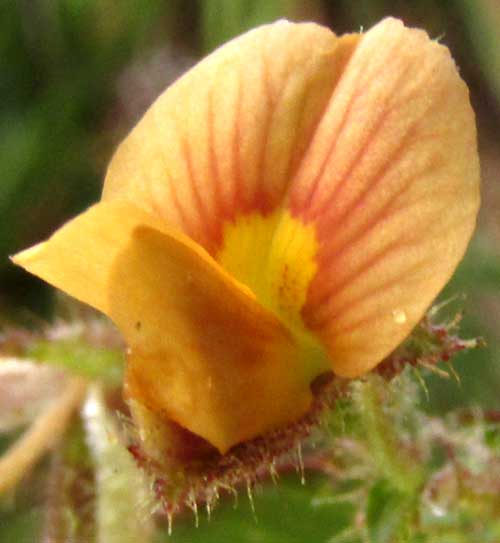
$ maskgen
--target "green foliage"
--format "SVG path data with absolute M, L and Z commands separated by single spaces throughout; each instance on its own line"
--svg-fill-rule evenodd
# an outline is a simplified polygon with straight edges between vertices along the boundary
M 32 508 L 22 512 L 12 510 L 8 513 L 0 513 L 0 541 L 5 542 L 28 543 L 32 543 L 38 540 L 39 535 L 42 522 L 42 511 Z
M 165 535 L 159 535 L 155 541 L 178 543 L 216 542 L 221 543 L 236 541 L 243 543 L 279 543 L 328 542 L 349 528 L 354 523 L 355 507 L 340 496 L 336 497 L 324 478 L 312 475 L 308 476 L 305 486 L 300 484 L 300 475 L 296 473 L 281 477 L 277 485 L 267 484 L 255 490 L 253 498 L 255 513 L 243 490 L 236 504 L 230 497 L 225 504 L 216 510 L 209 521 L 204 511 L 200 512 L 199 528 L 194 527 L 195 519 L 190 515 L 174 524 L 172 537 L 170 539 Z
M 293 16 L 295 10 L 300 3 L 298 0 L 205 0 L 200 2 L 201 14 L 201 26 L 204 50 L 209 51 L 243 32 L 261 24 L 271 22 L 281 18 Z
M 101 347 L 90 346 L 80 339 L 70 339 L 57 341 L 44 340 L 35 342 L 33 346 L 28 349 L 27 356 L 41 362 L 59 367 L 92 380 L 100 380 L 108 385 L 117 386 L 121 383 L 123 372 L 124 358 L 123 353 L 114 349 L 108 349 Z
M 457 293 L 463 293 L 466 297 L 462 303 L 466 309 L 461 326 L 463 334 L 470 337 L 481 335 L 485 340 L 485 347 L 463 354 L 458 354 L 454 360 L 454 365 L 460 378 L 459 387 L 453 380 L 445 381 L 434 377 L 428 380 L 430 402 L 427 406 L 437 413 L 443 413 L 452 408 L 466 405 L 471 406 L 478 405 L 486 409 L 494 409 L 500 406 L 498 390 L 500 390 L 500 337 L 497 317 L 489 312 L 488 307 L 495 307 L 499 300 L 500 272 L 500 255 L 492 251 L 485 239 L 478 237 L 471 245 L 463 261 L 443 293 L 442 298 L 446 299 Z
M 480 68 L 483 72 L 491 86 L 498 96 L 500 96 L 500 40 L 498 32 L 498 27 L 500 23 L 500 12 L 496 3 L 485 0 L 456 0 L 457 7 L 462 12 L 471 46 L 476 57 Z
M 106 140 L 99 134 L 116 96 L 115 77 L 154 23 L 161 3 L 157 0 L 144 2 L 130 0 L 126 2 L 58 0 L 53 2 L 34 1 L 30 2 L 2 2 L 0 8 L 0 71 L 3 75 L 0 84 L 0 162 L 3 166 L 0 190 L 0 277 L 4 285 L 8 282 L 15 286 L 6 295 L 16 294 L 17 302 L 34 307 L 39 311 L 46 309 L 33 283 L 28 290 L 18 285 L 23 273 L 10 269 L 6 256 L 48 235 L 54 228 L 97 198 L 100 192 L 101 178 L 113 141 L 110 127 Z
M 366 509 L 366 522 L 369 540 L 374 543 L 387 543 L 399 539 L 407 538 L 409 531 L 407 527 L 408 522 L 411 521 L 411 511 L 415 506 L 408 497 L 400 492 L 387 481 L 383 479 L 376 482 L 369 492 Z

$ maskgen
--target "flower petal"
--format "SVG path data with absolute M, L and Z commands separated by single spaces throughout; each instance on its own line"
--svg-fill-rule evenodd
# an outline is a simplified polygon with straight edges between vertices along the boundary
M 207 249 L 213 255 L 222 245 L 223 226 L 241 215 L 254 211 L 268 213 L 279 205 L 304 153 L 339 77 L 359 38 L 355 35 L 338 38 L 326 28 L 313 24 L 297 24 L 281 21 L 251 31 L 225 45 L 201 62 L 162 94 L 118 149 L 109 167 L 103 192 L 104 200 L 119 198 L 129 199 L 184 232 Z
M 467 89 L 460 77 L 447 49 L 429 38 L 423 31 L 407 29 L 399 21 L 389 19 L 381 22 L 364 35 L 349 62 L 334 92 L 292 187 L 290 201 L 291 214 L 306 224 L 314 223 L 320 249 L 317 257 L 318 271 L 310 286 L 303 316 L 310 329 L 314 330 L 328 347 L 334 370 L 340 375 L 354 377 L 371 369 L 406 337 L 450 276 L 464 252 L 473 230 L 479 202 L 479 172 L 474 115 L 469 102 Z
M 17 255 L 13 261 L 45 280 L 108 314 L 121 330 L 130 348 L 126 381 L 126 393 L 130 398 L 206 439 L 222 451 L 241 441 L 293 420 L 307 411 L 311 398 L 309 384 L 317 374 L 317 368 L 311 368 L 307 354 L 275 316 L 260 305 L 249 290 L 235 281 L 201 248 L 184 235 L 173 232 L 142 210 L 128 203 L 119 201 L 98 204 L 60 229 L 48 241 Z
M 129 243 L 133 231 L 139 226 L 148 225 L 154 228 L 162 228 L 161 222 L 135 206 L 121 202 L 110 204 L 97 204 L 55 232 L 49 240 L 25 250 L 12 257 L 13 262 L 81 301 L 90 305 L 106 314 L 110 313 L 109 293 L 112 288 L 110 273 L 112 264 Z
M 126 299 L 117 291 L 111 315 L 126 315 L 128 320 L 119 324 L 132 347 L 127 372 L 127 394 L 140 400 L 152 411 L 167 413 L 169 418 L 208 440 L 223 452 L 238 442 L 257 436 L 265 431 L 290 421 L 304 413 L 310 402 L 309 377 L 304 369 L 299 347 L 281 323 L 245 292 L 232 283 L 214 266 L 196 257 L 195 253 L 160 232 L 150 229 L 141 229 L 136 232 L 129 248 L 115 263 L 116 278 L 127 293 Z M 129 305 L 136 310 L 131 317 Z M 140 288 L 135 284 L 140 276 Z

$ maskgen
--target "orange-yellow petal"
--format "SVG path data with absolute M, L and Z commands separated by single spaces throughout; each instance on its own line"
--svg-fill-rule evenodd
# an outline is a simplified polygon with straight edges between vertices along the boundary
M 128 203 L 118 201 L 98 204 L 57 231 L 49 240 L 14 257 L 15 262 L 59 288 L 108 314 L 121 330 L 130 348 L 126 381 L 126 394 L 155 413 L 174 421 L 206 439 L 223 452 L 235 444 L 292 420 L 305 412 L 311 400 L 309 383 L 318 373 L 304 351 L 278 319 L 259 304 L 249 290 L 235 281 L 201 248 L 184 235 L 176 233 L 142 210 Z
M 111 266 L 118 256 L 129 244 L 131 235 L 137 227 L 146 225 L 155 228 L 164 228 L 160 221 L 139 208 L 127 203 L 117 202 L 112 204 L 98 204 L 92 207 L 56 231 L 48 241 L 40 243 L 15 255 L 12 260 L 16 264 L 81 301 L 90 305 L 106 314 L 110 313 L 109 293 L 114 287 L 111 280 Z
M 432 40 L 422 31 L 405 28 L 401 22 L 390 19 L 381 22 L 363 36 L 337 85 L 291 189 L 290 204 L 292 215 L 306 224 L 315 224 L 319 249 L 317 259 L 318 271 L 310 286 L 306 303 L 301 313 L 307 324 L 327 345 L 334 370 L 340 375 L 354 377 L 371 369 L 406 337 L 450 276 L 463 254 L 474 228 L 479 201 L 479 172 L 474 115 L 469 102 L 468 93 L 447 48 Z
M 105 200 L 128 199 L 187 234 L 213 254 L 221 247 L 224 225 L 244 214 L 256 211 L 267 214 L 279 205 L 300 162 L 340 75 L 359 38 L 355 35 L 338 38 L 326 28 L 313 24 L 297 24 L 281 21 L 251 31 L 221 47 L 197 65 L 162 94 L 117 150 L 107 173 L 103 194 Z

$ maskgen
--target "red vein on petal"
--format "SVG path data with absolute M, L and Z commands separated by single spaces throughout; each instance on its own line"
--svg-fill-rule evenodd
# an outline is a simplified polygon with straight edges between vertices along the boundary
M 404 250 L 422 244 L 417 240 L 408 239 L 404 240 L 398 239 L 389 243 L 366 260 L 356 269 L 341 281 L 334 286 L 326 295 L 322 296 L 321 301 L 315 301 L 311 303 L 308 301 L 305 307 L 306 312 L 313 307 L 318 308 L 323 307 L 328 301 L 362 276 L 370 272 L 374 266 L 376 266 L 378 262 L 391 254 L 400 250 Z M 420 239 L 429 239 L 427 232 L 433 225 L 428 225 L 427 230 L 416 232 L 413 234 Z M 315 310 L 319 313 L 319 309 Z
M 224 205 L 220 184 L 221 182 L 220 175 L 215 147 L 215 136 L 214 95 L 214 90 L 212 86 L 208 92 L 208 105 L 207 114 L 208 136 L 208 164 L 213 184 L 214 199 L 213 218 L 217 222 L 215 226 L 216 230 L 215 235 L 216 249 L 218 249 L 222 242 L 222 223 L 226 216 L 227 212 Z
M 307 195 L 300 204 L 300 209 L 302 213 L 309 208 L 316 194 L 320 181 L 323 176 L 329 161 L 331 155 L 337 144 L 338 139 L 344 128 L 353 105 L 357 96 L 355 92 L 351 94 L 348 104 L 344 110 L 342 119 L 336 133 L 331 135 L 332 140 L 325 157 L 318 171 L 313 178 L 312 184 L 307 193 Z M 304 157 L 308 156 L 308 152 L 317 136 L 318 130 L 320 130 L 322 123 L 322 117 L 318 123 L 317 129 L 313 134 L 311 138 L 311 143 L 304 153 Z M 339 84 L 332 90 L 332 95 L 325 108 L 323 115 L 327 114 L 328 106 L 333 100 Z
M 269 202 L 269 195 L 265 190 L 264 185 L 260 193 L 262 194 L 268 204 L 262 206 L 264 212 L 272 212 L 274 208 L 284 202 L 288 193 L 292 178 L 288 174 L 299 134 L 299 129 L 294 132 L 294 141 L 288 153 L 287 164 L 283 178 L 282 188 L 279 194 L 275 197 L 275 201 Z M 268 124 L 269 128 L 269 132 L 280 103 L 288 87 L 292 71 L 287 65 L 286 75 L 280 86 L 275 98 L 270 100 L 271 107 Z M 267 142 L 269 138 L 269 134 L 267 134 L 263 153 L 263 164 L 265 164 Z M 269 74 L 266 69 L 266 76 L 269 80 Z M 306 93 L 306 84 L 302 93 Z M 269 86 L 269 92 L 272 96 L 272 91 Z M 290 64 L 290 57 L 287 62 Z
M 304 85 L 301 98 L 300 99 L 302 106 L 299 110 L 299 117 L 297 120 L 297 126 L 301 128 L 295 131 L 293 144 L 291 148 L 292 149 L 286 171 L 286 178 L 290 180 L 286 188 L 284 197 L 286 197 L 292 184 L 292 180 L 295 176 L 305 155 L 314 134 L 315 133 L 328 106 L 329 99 L 325 100 L 325 103 L 323 107 L 318 113 L 316 118 L 309 129 L 310 131 L 309 143 L 304 148 L 301 153 L 297 152 L 298 141 L 300 136 L 302 135 L 300 129 L 304 130 L 306 105 L 310 96 L 310 88 L 306 85 Z
M 330 134 L 331 142 L 320 167 L 313 180 L 312 185 L 308 191 L 307 197 L 300 203 L 300 209 L 305 210 L 309 208 L 315 197 L 321 180 L 323 177 L 329 161 L 332 154 L 337 145 L 338 139 L 345 127 L 348 120 L 354 104 L 359 95 L 365 91 L 359 90 L 364 86 L 360 80 L 355 91 L 350 93 L 349 100 L 342 113 L 342 118 L 336 130 L 335 134 Z M 333 102 L 344 77 L 352 61 L 356 54 L 356 50 L 361 46 L 362 41 L 360 41 L 344 68 L 344 72 L 333 89 L 332 94 L 325 109 L 325 115 L 329 106 Z M 317 136 L 317 131 L 314 132 L 311 138 L 310 148 Z M 363 73 L 365 70 L 358 68 L 358 73 Z M 396 42 L 391 49 L 394 50 L 397 46 Z M 308 148 L 304 155 L 306 157 L 308 153 Z M 318 127 L 321 130 L 321 121 Z M 372 76 L 371 80 L 376 79 Z
M 330 331 L 333 335 L 338 335 L 348 333 L 375 319 L 389 315 L 387 309 L 382 310 L 378 307 L 370 313 L 366 314 L 361 318 L 353 322 L 348 322 L 343 326 L 336 327 Z M 419 268 L 426 266 L 432 259 L 430 258 L 417 263 L 414 267 L 410 268 L 410 272 L 417 272 Z M 328 324 L 337 320 L 342 315 L 338 314 L 334 319 L 328 319 L 328 322 L 324 322 L 317 327 L 317 329 L 325 328 Z M 396 285 L 399 279 L 395 278 L 393 282 L 389 282 L 384 288 Z M 404 305 L 406 303 L 400 299 L 400 305 Z M 414 295 L 413 292 L 409 299 L 413 299 Z M 325 333 L 326 335 L 329 331 L 327 327 Z
M 152 184 L 149 184 L 148 193 L 149 191 L 149 200 L 147 200 L 150 208 L 148 211 L 152 211 L 154 215 L 158 217 L 163 220 L 168 220 L 166 216 L 164 211 L 158 202 L 153 192 Z
M 349 309 L 351 310 L 360 303 L 368 299 L 374 295 L 401 282 L 401 273 L 363 292 L 358 296 L 353 299 L 345 301 L 342 305 L 335 307 L 334 313 L 329 305 L 332 301 L 331 297 L 317 310 L 312 314 L 307 316 L 307 324 L 315 329 L 322 329 L 329 324 L 337 320 L 344 315 Z M 407 276 L 414 273 L 434 260 L 434 256 L 429 257 L 418 261 L 404 270 L 404 275 Z
M 357 199 L 339 215 L 333 217 L 333 220 L 328 221 L 328 215 L 319 222 L 318 233 L 322 238 L 325 231 L 331 232 L 349 216 L 349 219 L 357 209 L 361 209 L 363 203 L 379 188 L 400 158 L 414 136 L 413 131 L 407 133 L 393 152 L 375 173 L 371 179 L 375 179 L 375 181 L 366 183 L 367 189 L 359 195 Z M 357 241 L 381 219 L 386 212 L 390 209 L 391 205 L 409 191 L 417 179 L 419 179 L 437 166 L 432 163 L 425 166 L 424 169 L 408 178 L 406 183 L 395 191 L 385 203 L 360 230 L 356 231 L 340 247 L 328 246 L 323 254 L 323 264 L 328 265 L 333 257 L 338 256 L 347 245 Z
M 174 180 L 171 175 L 167 163 L 167 159 L 165 156 L 165 152 L 164 148 L 160 146 L 158 156 L 162 163 L 163 169 L 168 180 L 166 184 L 169 190 L 175 208 L 178 212 L 181 225 L 184 232 L 189 235 L 193 234 L 189 219 L 180 203 Z M 158 139 L 161 139 L 160 132 L 156 115 L 152 115 L 152 121 L 158 136 Z M 154 183 L 148 183 L 151 197 L 151 202 L 155 200 L 153 192 Z M 159 215 L 163 217 L 163 214 Z
M 362 240 L 366 235 L 370 233 L 385 216 L 389 216 L 392 207 L 401 197 L 408 193 L 414 184 L 415 180 L 423 177 L 436 168 L 436 164 L 430 163 L 416 175 L 412 176 L 412 180 L 396 191 L 392 195 L 378 211 L 360 228 L 349 237 L 338 247 L 332 246 L 326 247 L 321 257 L 321 262 L 322 266 L 328 267 L 334 259 L 338 257 L 344 253 L 346 249 Z M 349 215 L 361 206 L 364 200 L 364 198 L 349 210 Z M 429 193 L 425 193 L 419 201 L 429 199 Z M 407 207 L 403 206 L 394 212 L 406 211 Z M 365 194 L 366 198 L 372 193 L 374 188 Z M 332 231 L 332 225 L 328 224 L 328 231 Z M 334 222 L 334 224 L 340 223 L 342 219 Z
M 242 75 L 240 66 L 238 64 L 238 69 L 239 73 L 237 78 L 238 86 L 236 100 L 236 108 L 233 126 L 232 152 L 233 164 L 233 190 L 231 210 L 232 216 L 229 218 L 234 219 L 236 208 L 237 210 L 238 198 L 238 195 L 241 200 L 239 208 L 243 207 L 243 202 L 242 193 L 243 185 L 241 167 L 241 158 L 240 151 L 242 127 L 241 126 L 241 112 L 243 97 Z
M 332 260 L 339 257 L 347 249 L 354 244 L 358 243 L 361 239 L 376 227 L 378 223 L 388 212 L 394 203 L 410 190 L 416 180 L 421 178 L 438 166 L 432 161 L 420 171 L 409 179 L 405 186 L 396 191 L 377 213 L 359 230 L 354 232 L 340 247 L 327 247 L 321 256 L 321 267 L 325 268 L 331 265 Z M 376 182 L 368 184 L 369 189 L 361 194 L 359 198 L 338 217 L 334 221 L 327 224 L 322 224 L 318 230 L 320 234 L 325 231 L 331 232 L 335 226 L 341 223 L 344 218 L 360 207 L 369 196 L 382 182 L 390 168 L 398 159 L 412 137 L 422 119 L 430 113 L 435 107 L 439 107 L 441 101 L 437 101 L 425 111 L 423 115 L 415 121 L 399 144 L 394 150 L 394 152 L 372 178 L 377 178 Z M 331 295 L 326 290 L 322 296 L 309 300 L 313 305 L 321 304 Z M 433 133 L 421 137 L 418 141 L 439 137 Z M 422 199 L 428 198 L 430 194 L 423 194 Z M 405 207 L 395 211 L 397 212 L 404 211 Z
M 200 193 L 199 188 L 196 182 L 196 176 L 194 171 L 190 145 L 187 141 L 184 135 L 180 136 L 181 140 L 181 146 L 183 157 L 186 163 L 189 180 L 189 184 L 191 188 L 191 192 L 197 209 L 199 218 L 197 232 L 197 239 L 204 239 L 203 245 L 206 249 L 211 251 L 213 246 L 212 237 L 213 239 L 212 224 L 205 203 Z
M 167 178 L 168 176 L 168 181 L 167 185 L 170 190 L 171 195 L 174 206 L 179 214 L 180 221 L 184 232 L 192 237 L 193 231 L 190 225 L 190 221 L 185 211 L 181 205 L 179 199 L 175 185 L 175 181 L 165 167 Z
M 273 119 L 279 99 L 274 98 L 273 86 L 271 80 L 269 72 L 267 59 L 264 51 L 262 50 L 262 55 L 261 59 L 263 68 L 262 71 L 262 80 L 264 85 L 266 101 L 266 112 L 263 130 L 264 130 L 259 156 L 259 166 L 258 171 L 260 175 L 256 182 L 254 194 L 250 196 L 250 205 L 254 205 L 263 212 L 267 211 L 266 207 L 265 181 L 264 176 L 268 143 Z
M 410 64 L 399 76 L 394 83 L 391 91 L 385 98 L 383 107 L 381 113 L 374 124 L 370 133 L 366 136 L 365 140 L 354 156 L 342 178 L 328 198 L 319 204 L 316 209 L 312 208 L 307 214 L 307 219 L 313 221 L 325 211 L 338 196 L 341 191 L 345 188 L 352 174 L 356 169 L 360 162 L 361 157 L 368 152 L 369 148 L 377 141 L 380 133 L 385 125 L 386 120 L 396 107 L 396 104 L 388 105 L 393 98 L 394 89 L 398 86 L 400 82 L 407 74 L 411 66 Z M 329 155 L 325 162 L 325 167 L 318 182 L 318 187 L 325 173 L 327 163 L 330 157 Z
M 383 176 L 388 170 L 391 163 L 399 159 L 402 153 L 401 152 L 414 136 L 422 121 L 429 116 L 432 112 L 440 107 L 442 102 L 447 97 L 442 93 L 440 98 L 433 101 L 422 113 L 418 118 L 414 119 L 413 123 L 407 127 L 406 132 L 391 155 L 387 158 L 385 162 L 374 174 L 366 184 L 367 190 L 363 191 L 359 196 L 350 206 L 345 209 L 335 222 L 329 225 L 330 227 L 339 225 L 345 217 L 350 214 L 369 196 L 373 189 L 378 187 L 383 178 Z M 316 212 L 315 216 L 317 217 L 321 214 L 321 210 L 329 206 L 336 196 L 340 186 L 338 186 L 335 192 L 327 201 L 322 204 L 321 209 Z M 341 183 L 345 186 L 349 176 L 356 171 L 356 166 L 360 166 L 361 162 L 358 158 Z M 360 154 L 364 154 L 376 138 L 376 134 L 372 134 L 369 139 L 365 148 Z M 427 134 L 415 140 L 430 139 L 438 136 L 434 134 Z M 407 102 L 419 94 L 416 91 L 405 98 Z M 387 117 L 393 109 L 399 108 L 397 103 L 387 111 Z M 371 180 L 377 180 L 372 183 Z M 382 128 L 382 125 L 377 128 Z
M 397 240 L 386 246 L 383 251 L 376 254 L 367 262 L 363 263 L 362 267 L 357 269 L 349 276 L 336 285 L 333 289 L 324 292 L 319 299 L 315 298 L 309 299 L 304 309 L 305 313 L 312 313 L 312 308 L 320 308 L 315 310 L 315 314 L 320 314 L 325 311 L 324 307 L 331 301 L 334 296 L 339 294 L 342 290 L 361 275 L 368 272 L 378 261 L 389 253 L 398 249 L 399 244 L 410 247 L 422 246 L 433 242 L 433 240 L 441 236 L 443 227 L 450 228 L 454 225 L 458 225 L 462 219 L 461 215 L 453 218 L 453 220 L 445 225 L 441 224 L 437 232 L 429 232 L 435 225 L 435 223 L 428 223 L 426 229 L 414 233 L 414 236 L 419 236 L 414 240 Z M 405 206 L 402 206 L 396 213 L 405 212 Z M 429 257 L 429 260 L 434 260 L 436 255 Z M 427 199 L 428 195 L 424 195 L 421 199 Z M 437 216 L 442 216 L 440 211 Z
M 391 242 L 383 247 L 364 261 L 354 270 L 341 281 L 334 286 L 320 301 L 314 304 L 316 308 L 326 303 L 333 297 L 343 291 L 348 286 L 367 273 L 382 259 L 397 251 L 410 247 L 412 243 L 399 239 Z
M 404 153 L 405 148 L 412 143 L 441 138 L 440 134 L 432 133 L 415 138 L 415 133 L 421 120 L 420 118 L 414 125 L 410 127 L 390 156 L 371 178 L 373 180 L 366 183 L 367 189 L 360 193 L 356 200 L 355 200 L 338 215 L 333 222 L 328 223 L 328 227 L 330 231 L 341 223 L 349 216 L 349 217 L 357 210 L 361 209 L 363 204 L 379 187 L 383 182 L 387 173 L 390 173 L 392 164 L 398 161 Z M 417 174 L 413 173 L 412 178 L 414 180 L 424 175 L 436 167 L 436 164 L 429 164 Z M 410 189 L 414 183 L 410 182 L 400 189 L 393 195 L 397 198 L 391 198 L 388 203 L 401 196 Z M 327 216 L 316 219 L 322 225 L 329 220 Z M 423 115 L 425 116 L 429 114 L 430 110 Z M 319 229 L 325 228 L 320 226 Z
M 285 197 L 288 198 L 292 188 L 294 186 L 296 177 L 299 173 L 305 160 L 318 137 L 318 133 L 323 123 L 322 122 L 332 102 L 340 84 L 351 62 L 356 50 L 361 42 L 358 42 L 355 46 L 348 59 L 343 66 L 343 72 L 339 76 L 332 88 L 329 96 L 318 113 L 317 118 L 310 128 L 310 134 L 308 141 L 300 155 L 292 162 L 289 173 L 290 181 Z M 290 204 L 290 210 L 294 216 L 299 216 L 303 209 L 307 209 L 309 206 L 316 188 L 315 184 L 319 176 L 321 176 L 321 172 L 316 174 L 312 187 L 307 192 L 307 197 L 301 196 L 301 200 L 297 203 L 292 193 Z M 352 95 L 350 100 L 344 111 L 344 118 L 342 124 L 345 120 L 345 117 L 348 113 L 347 109 L 352 108 L 353 99 Z M 330 155 L 336 142 L 334 141 L 327 154 Z M 305 103 L 309 95 L 306 89 L 304 99 Z M 340 127 L 336 136 L 337 139 L 342 127 Z M 325 166 L 328 159 L 325 162 L 321 168 Z

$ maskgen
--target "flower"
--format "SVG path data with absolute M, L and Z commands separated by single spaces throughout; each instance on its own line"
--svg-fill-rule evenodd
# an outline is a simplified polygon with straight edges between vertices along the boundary
M 282 21 L 255 29 L 216 50 L 163 93 L 117 150 L 108 169 L 101 201 L 65 225 L 48 240 L 15 256 L 13 262 L 108 315 L 121 331 L 129 347 L 124 389 L 138 427 L 152 429 L 171 421 L 208 441 L 222 453 L 239 443 L 297 419 L 307 411 L 312 401 L 311 382 L 326 372 L 353 379 L 373 369 L 410 333 L 460 261 L 474 228 L 479 202 L 479 173 L 474 116 L 466 88 L 446 47 L 393 19 L 384 20 L 365 33 L 338 37 L 322 26 Z

